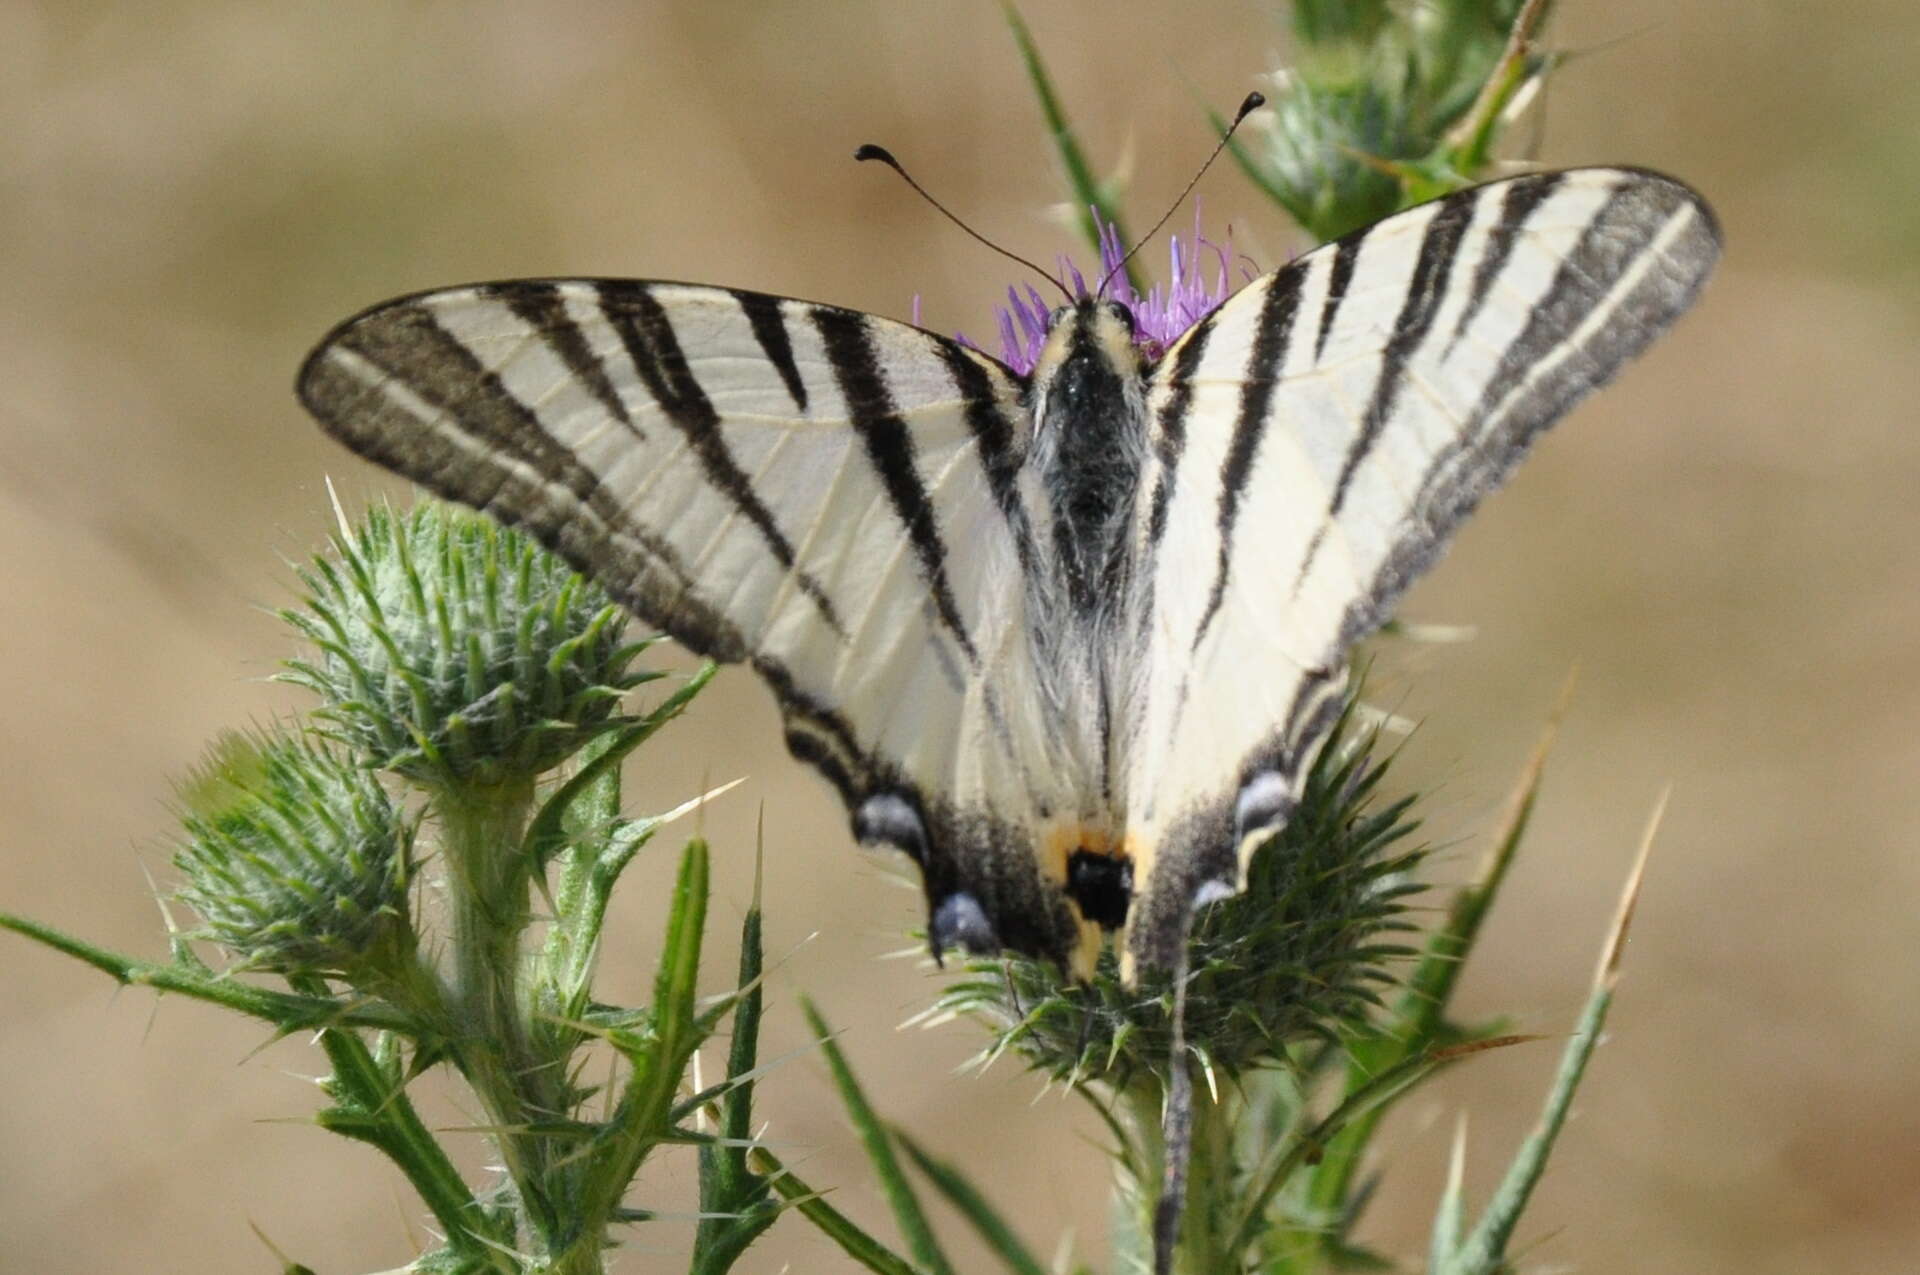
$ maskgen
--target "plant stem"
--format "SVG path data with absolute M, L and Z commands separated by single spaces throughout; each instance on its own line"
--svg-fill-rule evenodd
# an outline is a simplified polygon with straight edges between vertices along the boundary
M 1234 1119 L 1229 1107 L 1238 1107 L 1231 1093 L 1222 1094 L 1218 1103 L 1203 1084 L 1194 1089 L 1191 1155 L 1188 1168 L 1187 1203 L 1177 1254 L 1180 1269 L 1195 1275 L 1240 1269 L 1229 1247 L 1231 1228 L 1226 1215 L 1236 1187 L 1232 1130 Z
M 1174 1256 L 1174 1270 L 1181 1275 L 1207 1275 L 1239 1269 L 1233 1258 L 1230 1212 L 1236 1189 L 1234 1126 L 1245 1110 L 1232 1092 L 1222 1093 L 1218 1102 L 1204 1082 L 1193 1086 L 1190 1152 L 1185 1189 L 1185 1206 Z M 1120 1097 L 1129 1116 L 1139 1172 L 1134 1210 L 1137 1224 L 1150 1252 L 1157 1203 L 1163 1189 L 1166 1153 L 1162 1129 L 1163 1086 L 1156 1081 L 1132 1086 Z
M 452 940 L 454 999 L 462 1011 L 490 1019 L 515 1019 L 519 964 L 519 940 L 531 918 L 528 870 L 520 852 L 519 836 L 531 806 L 532 783 L 523 781 L 499 785 L 450 788 L 437 793 L 436 811 L 443 829 Z
M 565 1151 L 540 1127 L 566 1118 L 564 1060 L 546 1057 L 536 1045 L 521 994 L 524 934 L 531 921 L 531 866 L 521 843 L 535 794 L 530 778 L 489 785 L 448 785 L 435 793 L 435 810 L 442 832 L 450 932 L 452 1049 L 458 1066 L 487 1111 L 505 1169 L 512 1180 L 539 1253 L 566 1252 L 549 1270 L 556 1275 L 591 1275 L 601 1270 L 598 1245 L 573 1244 L 569 1183 L 574 1166 L 560 1163 Z

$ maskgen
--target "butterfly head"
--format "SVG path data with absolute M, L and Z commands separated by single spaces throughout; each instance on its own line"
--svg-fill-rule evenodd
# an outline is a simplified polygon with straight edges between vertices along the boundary
M 1099 314 L 1123 327 L 1128 341 L 1132 340 L 1137 327 L 1132 309 L 1121 301 L 1110 298 L 1103 299 L 1090 295 L 1082 295 L 1073 302 L 1056 307 L 1048 315 L 1047 327 L 1050 334 L 1062 324 L 1069 322 L 1086 322 Z
M 1072 304 L 1056 308 L 1049 317 L 1049 331 L 1031 376 L 1036 419 L 1044 432 L 1051 424 L 1091 423 L 1131 414 L 1142 394 L 1141 386 L 1147 364 L 1137 344 L 1133 313 L 1121 302 L 1084 296 Z
M 1035 370 L 1037 375 L 1054 358 L 1064 357 L 1063 351 L 1071 351 L 1075 346 L 1090 343 L 1104 350 L 1115 365 L 1137 362 L 1137 323 L 1132 309 L 1120 300 L 1083 295 L 1071 303 L 1055 307 L 1047 317 L 1047 338 Z

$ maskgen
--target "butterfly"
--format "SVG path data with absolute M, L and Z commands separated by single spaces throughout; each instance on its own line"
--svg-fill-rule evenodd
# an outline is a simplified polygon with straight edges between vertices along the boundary
M 1115 931 L 1125 973 L 1172 966 L 1195 907 L 1236 892 L 1251 852 L 1286 822 L 1343 703 L 1348 657 L 1542 431 L 1662 333 L 1693 302 L 1720 251 L 1713 213 L 1687 186 L 1646 170 L 1594 168 L 1526 175 L 1471 188 L 1384 219 L 1254 280 L 1149 361 L 1125 305 L 1081 292 L 1053 312 L 1037 365 L 1025 375 L 958 341 L 869 313 L 724 287 L 611 279 L 509 280 L 426 292 L 381 303 L 335 327 L 304 363 L 297 393 L 325 430 L 362 456 L 529 532 L 643 618 L 705 657 L 750 666 L 779 701 L 788 748 L 838 790 L 859 842 L 899 849 L 919 865 L 933 949 L 1011 950 L 1087 971 Z

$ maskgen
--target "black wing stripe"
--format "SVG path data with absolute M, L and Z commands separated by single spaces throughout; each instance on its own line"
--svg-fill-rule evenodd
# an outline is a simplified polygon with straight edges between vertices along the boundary
M 1468 418 L 1481 426 L 1451 441 L 1435 455 L 1423 477 L 1406 528 L 1365 594 L 1352 604 L 1343 620 L 1340 641 L 1344 645 L 1377 628 L 1407 585 L 1429 565 L 1450 531 L 1517 465 L 1533 439 L 1661 334 L 1695 299 L 1718 248 L 1718 233 L 1705 209 L 1678 185 L 1638 180 L 1619 188 L 1599 209 L 1533 309 L 1495 377 Z M 1691 217 L 1667 252 L 1670 260 L 1688 267 L 1675 275 L 1655 266 L 1603 311 L 1603 303 L 1676 217 Z M 1582 319 L 1599 314 L 1603 320 L 1556 365 L 1526 381 L 1546 356 L 1566 345 Z
M 945 567 L 946 551 L 929 495 L 917 472 L 913 439 L 885 383 L 865 317 L 857 312 L 817 306 L 809 314 L 825 345 L 828 360 L 850 413 L 852 425 L 861 436 L 867 454 L 906 532 L 939 615 L 972 664 L 978 662 L 977 652 L 961 618 Z
M 761 654 L 752 658 L 751 665 L 767 684 L 790 720 L 803 722 L 816 733 L 832 739 L 842 755 L 852 758 L 865 758 L 851 724 L 843 714 L 801 689 L 789 667 L 769 655 Z
M 1630 185 L 1614 191 L 1593 215 L 1574 248 L 1561 263 L 1552 282 L 1536 300 L 1524 324 L 1467 419 L 1479 423 L 1479 431 L 1461 434 L 1436 452 L 1417 492 L 1415 510 L 1426 510 L 1450 469 L 1466 454 L 1477 449 L 1486 436 L 1496 433 L 1504 402 L 1545 355 L 1568 339 L 1573 324 L 1600 299 L 1598 292 L 1648 246 L 1664 218 L 1647 219 L 1643 198 Z M 1534 424 L 1534 432 L 1551 422 L 1551 417 Z
M 1346 665 L 1341 664 L 1330 667 L 1302 670 L 1294 698 L 1287 711 L 1280 737 L 1283 756 L 1290 755 L 1298 762 L 1300 754 L 1324 737 L 1318 722 L 1329 695 L 1336 700 L 1344 691 L 1346 680 Z M 1296 766 L 1296 772 L 1303 772 L 1305 768 Z
M 1185 443 L 1187 419 L 1193 396 L 1195 378 L 1213 328 L 1212 319 L 1204 319 L 1179 345 L 1172 368 L 1167 378 L 1169 393 L 1154 430 L 1152 444 L 1159 470 L 1150 510 L 1147 553 L 1149 563 L 1164 534 L 1178 467 Z
M 504 457 L 529 469 L 585 507 L 594 507 L 599 495 L 599 478 L 543 427 L 534 412 L 425 306 L 405 303 L 348 330 L 338 342 L 339 347 L 356 354 L 480 445 L 479 450 Z M 509 468 L 481 466 L 446 448 L 415 448 L 410 432 L 363 428 L 356 433 L 356 450 L 369 455 L 361 443 L 384 447 L 388 454 L 379 458 L 405 467 L 404 473 L 431 486 L 458 485 L 455 497 L 487 509 L 513 474 Z M 337 418 L 351 418 L 362 406 L 335 402 L 328 409 Z M 381 383 L 359 381 L 354 389 L 377 401 L 383 390 Z M 496 484 L 483 490 L 469 480 L 487 473 Z
M 1401 308 L 1380 359 L 1380 364 L 1361 424 L 1346 453 L 1321 524 L 1307 548 L 1295 580 L 1296 591 L 1307 576 L 1328 531 L 1342 511 L 1354 477 L 1375 446 L 1404 386 L 1406 364 L 1426 337 L 1447 295 L 1449 276 L 1480 195 L 1476 193 L 1441 201 L 1425 228 L 1418 255 Z
M 1024 574 L 1031 579 L 1035 565 L 1030 523 L 1018 493 L 1017 476 L 1024 458 L 1014 426 L 996 399 L 992 382 L 984 368 L 955 343 L 939 342 L 936 348 L 952 377 L 963 404 L 966 424 L 975 440 L 979 461 L 996 503 L 1006 521 Z
M 808 395 L 797 365 L 782 309 L 782 299 L 764 294 L 737 290 L 730 292 L 739 303 L 763 352 L 779 374 L 796 408 L 804 414 L 808 405 Z
M 592 576 L 629 607 L 697 652 L 727 663 L 746 657 L 745 639 L 734 624 L 693 591 L 685 564 L 667 541 L 633 524 L 589 468 L 540 426 L 531 410 L 423 305 L 404 304 L 364 317 L 312 357 L 300 378 L 301 399 L 331 433 L 355 451 L 440 493 L 524 528 L 579 570 Z M 351 355 L 362 367 L 345 367 L 335 350 Z M 392 386 L 418 402 L 418 409 L 395 397 Z
M 1479 314 L 1495 281 L 1503 270 L 1531 215 L 1565 183 L 1565 175 L 1555 172 L 1515 179 L 1501 187 L 1501 204 L 1496 224 L 1486 232 L 1486 243 L 1473 274 L 1468 298 L 1455 325 L 1442 358 L 1449 354 Z
M 829 597 L 813 574 L 798 566 L 793 547 L 739 465 L 720 430 L 720 416 L 691 371 L 667 313 L 648 288 L 632 287 L 601 288 L 601 305 L 641 379 L 670 422 L 686 436 L 708 481 L 758 530 L 766 546 L 835 633 L 845 640 L 846 631 Z
M 1351 444 L 1329 500 L 1328 519 L 1339 515 L 1356 472 L 1373 449 L 1405 383 L 1405 365 L 1425 338 L 1446 296 L 1450 272 L 1477 201 L 1476 197 L 1462 197 L 1443 202 L 1426 227 L 1415 268 L 1402 306 L 1384 350 L 1373 390 L 1358 433 Z
M 1323 301 L 1313 356 L 1317 362 L 1322 356 L 1350 284 L 1362 243 L 1369 231 L 1362 230 L 1337 241 L 1330 267 L 1327 290 Z
M 1497 374 L 1489 380 L 1469 419 L 1488 423 L 1505 408 L 1505 401 L 1554 349 L 1565 344 L 1584 319 L 1594 314 L 1613 284 L 1622 277 L 1684 202 L 1676 189 L 1629 182 L 1614 190 L 1590 220 L 1575 248 L 1561 263 L 1552 282 L 1532 307 L 1524 327 L 1508 348 Z M 1648 207 L 1650 194 L 1664 195 L 1670 206 L 1660 209 Z
M 1270 417 L 1273 392 L 1282 374 L 1300 298 L 1303 270 L 1284 270 L 1274 277 L 1264 298 L 1251 352 L 1243 377 L 1239 413 L 1221 474 L 1217 525 L 1219 541 L 1216 569 L 1209 597 L 1193 636 L 1192 649 L 1197 651 L 1224 599 L 1234 548 L 1234 533 L 1240 503 L 1252 473 L 1254 461 Z
M 541 282 L 515 282 L 487 286 L 482 293 L 496 299 L 542 337 L 572 375 L 616 422 L 644 441 L 646 434 L 634 420 L 608 375 L 604 362 L 591 348 L 581 328 L 567 310 L 564 294 L 558 285 Z

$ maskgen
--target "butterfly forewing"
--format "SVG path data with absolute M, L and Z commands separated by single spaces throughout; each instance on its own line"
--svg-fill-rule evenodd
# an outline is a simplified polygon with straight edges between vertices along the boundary
M 920 861 L 933 908 L 958 891 L 973 899 L 957 937 L 1056 954 L 1074 939 L 1075 925 L 1034 864 L 1030 812 L 1055 803 L 1049 733 L 1037 724 L 1021 564 L 1033 551 L 1015 476 L 1027 441 L 1018 380 L 990 359 L 908 326 L 834 307 L 690 285 L 578 280 L 477 285 L 399 299 L 342 324 L 310 358 L 299 383 L 306 407 L 346 445 L 444 495 L 526 528 L 644 617 L 704 655 L 752 664 L 780 698 L 793 751 L 822 771 L 846 801 L 864 838 L 905 848 Z
M 1136 955 L 1163 964 L 1194 892 L 1211 879 L 1232 887 L 1252 846 L 1284 820 L 1336 705 L 1348 648 L 1376 627 L 1482 496 L 1509 474 L 1534 437 L 1654 339 L 1691 303 L 1718 254 L 1718 235 L 1707 208 L 1683 185 L 1635 170 L 1592 169 L 1532 175 L 1475 188 L 1403 213 L 1309 254 L 1242 291 L 1183 338 L 1152 374 L 1144 510 L 1136 538 L 1152 585 L 1129 825 L 1153 830 L 1141 840 L 1159 853 L 1136 916 Z

